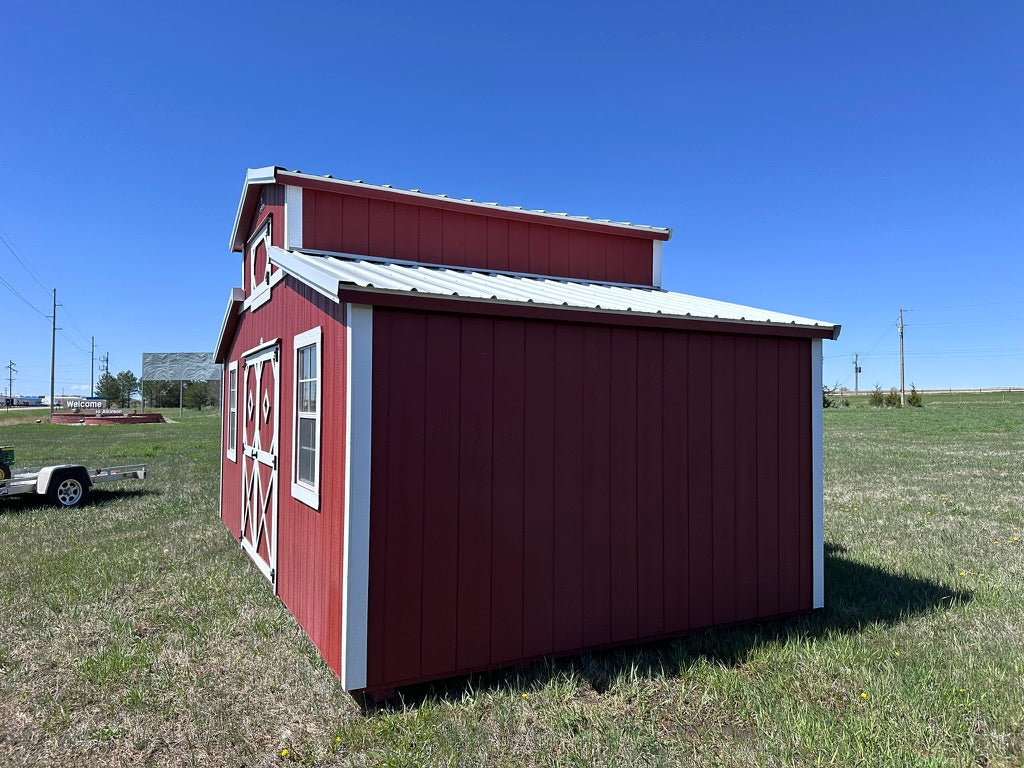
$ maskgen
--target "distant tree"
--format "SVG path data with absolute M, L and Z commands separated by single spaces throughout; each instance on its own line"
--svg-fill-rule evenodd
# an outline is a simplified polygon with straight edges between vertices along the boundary
M 96 396 L 106 400 L 112 403 L 120 401 L 120 390 L 116 378 L 108 372 L 104 372 L 100 377 L 96 384 L 95 388 Z
M 869 405 L 881 408 L 885 402 L 885 396 L 877 382 L 874 389 L 868 394 L 868 401 Z
M 836 402 L 834 396 L 835 388 L 830 389 L 826 386 L 822 386 L 823 408 L 836 408 Z
M 179 390 L 177 381 L 157 380 L 146 380 L 143 385 L 143 394 L 147 405 L 151 407 L 176 407 L 178 404 Z
M 902 407 L 902 404 L 899 390 L 894 387 L 892 387 L 888 392 L 884 394 L 884 405 L 887 407 L 898 408 Z
M 211 391 L 210 383 L 205 381 L 193 381 L 186 384 L 183 397 L 184 405 L 190 408 L 195 408 L 200 411 L 204 406 L 215 404 L 215 393 Z
M 916 407 L 923 407 L 923 399 L 920 393 L 916 390 L 916 386 L 912 383 L 911 391 L 907 394 L 906 401 L 909 406 Z
M 96 392 L 98 396 L 122 407 L 129 407 L 132 395 L 139 391 L 139 381 L 131 371 L 123 371 L 114 376 L 107 372 L 102 374 L 96 386 Z
M 118 373 L 116 378 L 120 391 L 120 397 L 119 401 L 122 407 L 130 407 L 132 396 L 139 391 L 140 387 L 139 381 L 133 372 L 127 370 Z

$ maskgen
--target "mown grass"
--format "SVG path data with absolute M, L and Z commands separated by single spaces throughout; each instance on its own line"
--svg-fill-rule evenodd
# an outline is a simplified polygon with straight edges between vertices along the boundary
M 218 417 L 190 413 L 178 423 L 117 428 L 0 423 L 0 443 L 15 445 L 20 465 L 76 459 L 98 464 L 148 462 L 149 480 L 95 493 L 93 504 L 73 513 L 18 499 L 0 505 L 0 753 L 10 765 L 645 765 L 1020 765 L 1024 760 L 1024 479 L 1024 403 L 983 402 L 899 410 L 847 409 L 826 412 L 826 610 L 794 619 L 705 632 L 674 641 L 549 662 L 410 690 L 390 705 L 365 713 L 347 695 L 216 517 Z

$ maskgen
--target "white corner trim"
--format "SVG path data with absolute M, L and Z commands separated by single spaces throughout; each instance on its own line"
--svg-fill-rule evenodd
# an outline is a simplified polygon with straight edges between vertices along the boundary
M 303 201 L 303 188 L 289 185 L 285 187 L 285 249 L 302 249 L 303 231 L 302 227 L 303 215 L 302 207 Z
M 823 440 L 822 371 L 822 339 L 811 339 L 811 425 L 812 459 L 811 475 L 812 479 L 812 508 L 813 512 L 812 535 L 813 608 L 820 608 L 824 606 L 824 511 L 823 478 L 824 467 Z
M 224 413 L 224 427 L 222 439 L 225 443 L 226 448 L 225 453 L 227 459 L 237 463 L 238 422 L 239 411 L 238 407 L 239 393 L 238 360 L 228 363 L 225 385 L 228 395 L 227 401 L 230 397 L 230 388 L 231 374 L 235 375 L 235 391 L 234 398 L 225 403 L 226 407 L 222 409 Z M 234 412 L 234 433 L 233 438 L 228 446 L 227 441 L 230 430 L 230 414 Z
M 660 289 L 662 285 L 662 250 L 663 242 L 655 239 L 652 243 L 652 285 Z
M 291 493 L 293 497 L 315 510 L 319 510 L 322 457 L 322 401 L 324 393 L 322 359 L 322 328 L 318 326 L 293 337 L 293 359 L 292 382 L 293 399 L 291 404 L 293 437 L 292 444 Z M 315 345 L 316 375 L 316 387 L 317 391 L 315 417 L 315 426 L 316 463 L 314 467 L 314 480 L 312 486 L 298 481 L 299 428 L 298 387 L 300 375 L 298 350 L 309 345 Z
M 341 676 L 343 688 L 349 691 L 364 689 L 367 684 L 367 657 L 371 450 L 372 406 L 372 340 L 373 310 L 371 306 L 348 304 L 346 308 L 347 323 L 346 426 L 346 459 L 343 570 Z

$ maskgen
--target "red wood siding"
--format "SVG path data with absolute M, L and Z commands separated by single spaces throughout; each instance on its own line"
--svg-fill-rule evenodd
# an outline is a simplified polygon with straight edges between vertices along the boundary
M 710 625 L 811 609 L 810 341 L 801 339 L 569 324 L 517 318 L 472 317 L 379 308 L 374 311 L 373 422 L 368 687 L 379 688 L 487 668 L 523 658 L 577 651 L 675 634 Z
M 342 561 L 344 523 L 346 338 L 343 306 L 335 303 L 289 278 L 273 289 L 272 300 L 256 311 L 243 314 L 228 361 L 239 360 L 239 382 L 243 381 L 244 361 L 240 360 L 241 353 L 273 338 L 281 338 L 280 444 L 278 486 L 279 502 L 278 593 L 335 672 L 340 674 Z M 291 496 L 295 363 L 293 336 L 318 326 L 323 328 L 321 390 L 321 462 L 320 511 L 314 510 Z M 238 539 L 241 513 L 241 450 L 238 464 L 222 458 L 221 516 L 225 524 Z M 243 413 L 242 389 L 239 385 L 239 415 Z
M 485 213 L 470 213 L 310 189 L 303 190 L 303 244 L 306 248 L 448 265 L 650 285 L 653 279 L 652 239 L 642 235 L 616 234 L 569 229 L 563 226 L 490 217 Z

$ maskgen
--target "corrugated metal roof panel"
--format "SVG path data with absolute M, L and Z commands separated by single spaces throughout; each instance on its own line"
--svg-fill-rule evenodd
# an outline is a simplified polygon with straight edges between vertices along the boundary
M 273 246 L 270 256 L 273 262 L 300 278 L 313 283 L 324 292 L 336 297 L 339 290 L 348 287 L 492 301 L 685 318 L 704 320 L 715 320 L 839 330 L 835 324 L 798 316 L 648 287 L 574 280 L 403 263 L 369 260 L 355 256 L 283 250 Z

